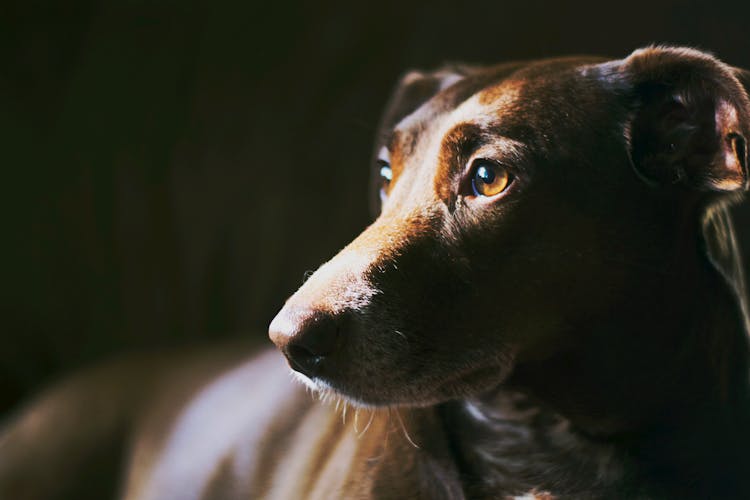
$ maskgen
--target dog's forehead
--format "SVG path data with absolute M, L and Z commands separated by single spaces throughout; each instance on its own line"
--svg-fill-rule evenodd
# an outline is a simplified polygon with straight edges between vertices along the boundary
M 452 107 L 447 107 L 445 101 L 451 97 L 450 92 L 445 95 L 437 95 L 399 123 L 395 130 L 402 139 L 419 134 L 426 131 L 435 132 L 433 125 L 440 124 L 449 126 L 453 123 L 475 123 L 481 126 L 489 126 L 499 118 L 512 112 L 518 108 L 519 100 L 523 89 L 528 83 L 518 79 L 506 79 L 479 90 L 466 99 Z
M 393 136 L 393 145 L 406 149 L 405 154 L 409 153 L 411 148 L 415 146 L 420 136 L 427 135 L 432 137 L 445 135 L 454 124 L 461 123 L 472 123 L 484 127 L 489 126 L 505 113 L 512 112 L 514 104 L 518 102 L 521 91 L 526 83 L 521 80 L 512 79 L 494 82 L 489 86 L 478 89 L 468 97 L 458 102 L 456 98 L 457 89 L 449 88 L 439 93 L 421 106 L 396 125 Z
M 405 157 L 415 153 L 425 138 L 445 137 L 458 125 L 474 125 L 485 130 L 507 131 L 514 129 L 528 132 L 535 128 L 540 134 L 545 132 L 534 126 L 536 121 L 548 121 L 554 114 L 569 114 L 583 111 L 574 88 L 588 78 L 585 69 L 604 60 L 598 58 L 574 57 L 492 67 L 477 70 L 439 92 L 396 125 L 390 145 Z

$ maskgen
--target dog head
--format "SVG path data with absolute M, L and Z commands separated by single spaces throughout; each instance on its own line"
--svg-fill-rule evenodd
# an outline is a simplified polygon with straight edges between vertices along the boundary
M 431 73 L 408 73 L 401 81 L 383 119 L 373 171 L 376 220 L 328 263 L 319 268 L 287 302 L 270 325 L 270 336 L 287 357 L 292 368 L 318 389 L 334 390 L 353 401 L 370 405 L 423 405 L 477 394 L 500 384 L 519 366 L 555 358 L 560 353 L 583 348 L 592 341 L 624 347 L 608 362 L 629 363 L 637 354 L 628 337 L 640 332 L 638 318 L 662 314 L 664 294 L 672 291 L 675 270 L 692 257 L 701 216 L 707 206 L 747 186 L 746 138 L 750 133 L 750 106 L 736 70 L 703 53 L 688 49 L 646 48 L 618 61 L 572 58 L 509 64 L 486 68 L 458 67 Z M 602 326 L 620 324 L 613 332 Z

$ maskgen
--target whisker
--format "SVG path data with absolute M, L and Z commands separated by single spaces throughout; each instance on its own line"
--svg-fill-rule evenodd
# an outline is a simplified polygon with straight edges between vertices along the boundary
M 370 417 L 365 427 L 362 432 L 358 437 L 362 437 L 367 431 L 370 427 L 374 419 L 374 416 L 377 410 L 372 409 L 374 410 L 370 410 Z
M 412 439 L 408 433 L 406 429 L 406 427 L 398 409 L 395 409 L 396 416 L 400 425 L 404 435 L 411 445 L 415 448 L 420 449 L 420 448 Z
M 403 341 L 407 347 L 408 349 L 409 345 L 409 340 L 405 334 L 401 331 L 397 329 L 393 329 L 394 333 L 403 339 Z

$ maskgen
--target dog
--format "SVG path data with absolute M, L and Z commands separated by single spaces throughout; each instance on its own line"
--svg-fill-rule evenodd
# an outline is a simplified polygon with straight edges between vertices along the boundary
M 748 188 L 747 138 L 750 134 L 750 74 L 694 49 L 651 45 L 619 60 L 573 57 L 480 67 L 455 65 L 432 72 L 410 72 L 401 79 L 383 117 L 375 148 L 372 198 L 375 220 L 362 234 L 308 278 L 271 322 L 268 334 L 287 360 L 275 352 L 241 347 L 124 359 L 89 370 L 42 395 L 7 425 L 0 441 L 0 490 L 5 498 L 44 498 L 92 491 L 94 481 L 83 465 L 107 463 L 95 451 L 119 442 L 121 479 L 108 490 L 126 499 L 266 498 L 471 499 L 526 498 L 750 498 L 750 379 L 747 306 L 742 268 L 727 207 Z M 84 468 L 84 486 L 71 484 Z M 328 404 L 305 395 L 305 386 Z M 291 384 L 287 364 L 301 383 Z

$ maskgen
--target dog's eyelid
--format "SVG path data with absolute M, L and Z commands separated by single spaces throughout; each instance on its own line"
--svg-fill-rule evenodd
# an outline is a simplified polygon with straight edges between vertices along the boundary
M 506 170 L 516 179 L 528 180 L 534 170 L 534 164 L 530 157 L 526 146 L 515 141 L 510 140 L 504 141 L 500 144 L 485 145 L 475 150 L 464 162 L 462 176 L 469 176 L 472 168 L 476 161 L 485 160 L 494 163 Z
M 465 163 L 462 175 L 463 177 L 470 176 L 474 170 L 476 170 L 477 165 L 483 162 L 491 163 L 501 168 L 509 173 L 513 177 L 517 177 L 517 173 L 519 169 L 518 165 L 514 162 L 509 161 L 509 159 L 500 157 L 495 157 L 487 155 L 472 155 Z
M 477 158 L 484 158 L 502 163 L 511 164 L 521 162 L 526 155 L 528 147 L 524 144 L 518 141 L 505 137 L 500 137 L 494 136 L 483 141 L 471 150 L 471 153 L 468 159 L 470 162 Z

